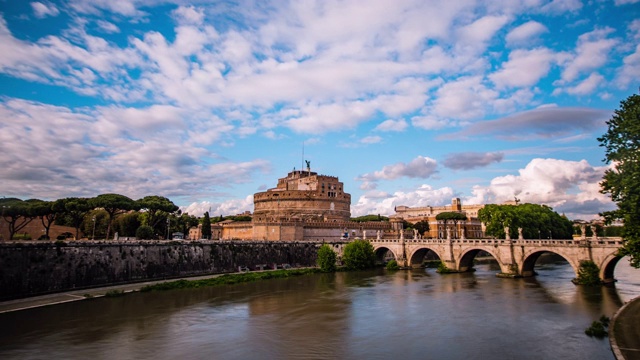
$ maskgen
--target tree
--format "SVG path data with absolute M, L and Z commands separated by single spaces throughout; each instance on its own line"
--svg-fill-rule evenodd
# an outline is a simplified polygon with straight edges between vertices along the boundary
M 93 239 L 106 239 L 106 235 L 107 229 L 109 225 L 109 220 L 108 215 L 106 211 L 102 209 L 97 209 L 87 212 L 82 222 L 83 232 L 88 238 L 89 236 Z
M 430 227 L 428 221 L 426 221 L 422 220 L 413 224 L 413 228 L 417 230 L 422 235 L 429 232 L 430 231 Z
M 211 220 L 208 212 L 204 212 L 204 217 L 202 223 L 202 238 L 207 240 L 211 239 Z
M 337 255 L 329 245 L 324 244 L 318 249 L 317 258 L 317 263 L 320 268 L 322 272 L 331 272 L 335 271 L 336 267 L 336 263 Z
M 617 209 L 602 213 L 608 223 L 616 219 L 623 219 L 622 236 L 624 240 L 624 245 L 620 252 L 621 256 L 630 255 L 631 265 L 636 268 L 640 268 L 640 95 L 634 94 L 621 102 L 620 109 L 615 110 L 613 117 L 607 121 L 608 131 L 598 140 L 605 149 L 605 162 L 614 166 L 610 169 L 606 170 L 601 184 L 601 193 L 610 194 L 611 198 L 617 205 Z
M 550 206 L 526 203 L 517 205 L 497 205 L 493 204 L 485 205 L 478 213 L 478 219 L 484 223 L 486 228 L 485 234 L 499 238 L 505 238 L 504 227 L 509 227 L 510 237 L 517 238 L 518 234 L 517 227 L 523 228 L 523 237 L 529 239 L 542 238 L 567 239 L 571 239 L 573 234 L 573 227 L 571 222 L 566 217 L 555 212 Z
M 40 220 L 45 230 L 43 237 L 48 240 L 50 238 L 49 234 L 51 226 L 55 221 L 58 217 L 62 215 L 64 211 L 64 204 L 62 200 L 50 201 L 38 201 L 40 200 L 32 202 L 32 207 L 33 215 L 37 216 Z
M 136 236 L 137 229 L 141 226 L 140 218 L 140 213 L 136 212 L 125 214 L 119 217 L 116 221 L 116 228 L 119 234 L 123 236 L 130 237 Z
M 353 218 L 351 218 L 351 221 L 358 222 L 374 222 L 389 221 L 388 217 L 381 216 L 380 214 L 376 215 L 370 215 L 372 214 Z
M 154 236 L 154 232 L 153 228 L 147 225 L 142 225 L 136 230 L 135 235 L 137 239 L 142 240 L 149 240 L 153 238 Z
M 89 203 L 95 208 L 102 208 L 108 213 L 108 224 L 105 238 L 109 239 L 111 227 L 113 222 L 117 216 L 131 210 L 135 210 L 138 208 L 138 204 L 131 199 L 123 195 L 115 194 L 101 194 L 94 198 L 90 199 Z
M 161 233 L 160 228 L 162 224 L 166 222 L 167 217 L 172 213 L 176 212 L 179 208 L 172 201 L 165 197 L 153 195 L 155 196 L 147 196 L 136 201 L 138 208 L 145 213 L 145 223 L 153 228 L 155 232 Z M 166 233 L 166 231 L 162 231 L 162 233 Z
M 343 252 L 343 261 L 346 267 L 351 270 L 360 270 L 370 268 L 375 265 L 375 255 L 373 247 L 367 240 L 354 240 L 346 245 Z
M 74 227 L 76 231 L 75 238 L 78 239 L 81 226 L 87 213 L 92 209 L 87 198 L 81 198 L 72 197 L 61 199 L 63 209 L 63 213 L 62 217 L 59 217 L 57 222 L 70 226 Z
M 445 222 L 444 223 L 444 228 L 446 233 L 447 226 L 447 222 L 451 220 L 454 224 L 454 230 L 455 232 L 454 237 L 458 237 L 457 230 L 457 223 L 460 221 L 466 221 L 467 219 L 466 215 L 464 213 L 456 212 L 443 212 L 436 215 L 436 220 Z
M 0 203 L 2 206 L 2 216 L 4 221 L 8 224 L 9 230 L 9 240 L 13 239 L 14 235 L 28 225 L 36 217 L 33 212 L 32 201 L 25 201 L 15 198 L 8 198 L 6 199 L 1 199 Z

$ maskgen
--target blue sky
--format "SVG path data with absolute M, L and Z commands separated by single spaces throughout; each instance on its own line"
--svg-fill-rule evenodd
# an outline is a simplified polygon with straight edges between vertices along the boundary
M 607 166 L 597 140 L 621 100 L 638 91 L 640 76 L 640 4 L 639 0 L 591 1 L 508 0 L 500 1 L 231 1 L 70 0 L 62 2 L 0 0 L 0 196 L 49 199 L 115 192 L 135 199 L 148 195 L 163 195 L 197 216 L 210 207 L 213 214 L 229 215 L 252 209 L 252 193 L 276 186 L 277 178 L 303 165 L 302 149 L 314 172 L 339 177 L 352 197 L 352 215 L 392 214 L 394 206 L 448 205 L 454 196 L 466 203 L 499 203 L 512 199 L 549 205 L 572 218 L 590 219 L 615 206 L 599 192 L 599 182 Z

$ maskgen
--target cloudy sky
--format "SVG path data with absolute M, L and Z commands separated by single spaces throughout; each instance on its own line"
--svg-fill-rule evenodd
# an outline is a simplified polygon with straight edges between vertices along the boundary
M 276 186 L 277 179 L 309 159 L 313 171 L 339 177 L 352 197 L 352 215 L 392 214 L 395 205 L 420 206 L 449 204 L 452 197 L 460 197 L 464 203 L 499 203 L 516 197 L 522 201 L 546 204 L 572 218 L 588 219 L 614 206 L 597 185 L 606 167 L 604 153 L 596 138 L 606 132 L 606 122 L 621 100 L 638 91 L 640 76 L 640 2 L 636 0 L 528 0 L 476 1 L 470 0 L 296 1 L 68 0 L 61 2 L 0 0 L 0 196 L 49 199 L 115 192 L 135 199 L 148 195 L 163 195 L 197 216 L 210 207 L 213 214 L 229 215 L 252 209 L 252 193 Z

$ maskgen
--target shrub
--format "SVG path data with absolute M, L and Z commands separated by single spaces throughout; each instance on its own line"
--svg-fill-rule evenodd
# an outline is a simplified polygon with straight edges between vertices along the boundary
M 139 227 L 136 231 L 136 236 L 138 239 L 142 239 L 149 240 L 153 238 L 154 233 L 153 228 L 149 226 L 144 225 Z
M 317 256 L 317 263 L 322 272 L 332 272 L 336 270 L 336 261 L 337 257 L 336 253 L 332 250 L 330 246 L 324 243 L 318 250 Z
M 436 272 L 442 274 L 452 273 L 453 271 L 446 266 L 445 262 L 441 261 L 440 262 L 438 265 Z
M 386 269 L 389 270 L 399 270 L 399 268 L 398 264 L 396 260 L 390 260 L 386 265 Z
M 367 240 L 355 240 L 345 246 L 343 256 L 343 261 L 346 267 L 351 270 L 358 270 L 370 268 L 375 265 L 375 255 L 373 247 Z
M 584 260 L 580 262 L 580 266 L 578 272 L 578 277 L 572 280 L 573 283 L 579 285 L 586 285 L 593 286 L 603 284 L 599 277 L 599 269 L 597 265 L 592 261 L 588 260 Z
M 125 294 L 123 290 L 119 290 L 115 289 L 114 290 L 110 290 L 106 292 L 104 296 L 107 297 L 117 297 L 122 296 Z
M 585 334 L 591 337 L 604 338 L 608 333 L 606 329 L 609 325 L 610 320 L 607 316 L 602 315 L 599 321 L 593 321 L 590 327 L 585 330 Z

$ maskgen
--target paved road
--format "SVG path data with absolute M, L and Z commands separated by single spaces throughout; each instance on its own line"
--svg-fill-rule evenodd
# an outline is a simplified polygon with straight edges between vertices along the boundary
M 637 297 L 626 304 L 617 312 L 610 327 L 610 340 L 613 352 L 618 360 L 633 360 L 640 359 L 640 297 Z
M 77 301 L 86 299 L 90 297 L 100 297 L 105 295 L 105 293 L 111 290 L 120 290 L 126 292 L 131 292 L 140 290 L 143 286 L 170 281 L 175 281 L 180 279 L 166 279 L 168 280 L 153 281 L 113 286 L 80 290 L 26 298 L 0 302 L 0 313 L 15 311 L 37 307 L 51 305 L 73 301 Z M 185 278 L 183 279 L 194 280 L 212 278 L 220 275 L 209 275 Z

